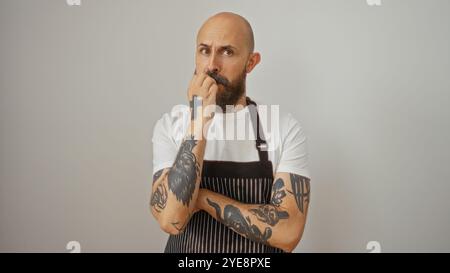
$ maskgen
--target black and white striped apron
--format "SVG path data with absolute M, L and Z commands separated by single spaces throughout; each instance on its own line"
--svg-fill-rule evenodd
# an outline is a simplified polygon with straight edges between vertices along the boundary
M 273 172 L 272 163 L 268 158 L 268 151 L 261 149 L 261 144 L 267 145 L 264 136 L 260 136 L 259 126 L 260 126 L 259 116 L 256 110 L 256 105 L 251 99 L 247 97 L 247 105 L 253 104 L 255 107 L 250 107 L 251 120 L 256 137 L 256 147 L 259 157 L 259 161 L 245 162 L 215 161 L 203 160 L 202 178 L 200 188 L 205 188 L 229 197 L 243 203 L 252 204 L 266 204 L 270 203 L 273 178 Z M 166 253 L 281 253 L 283 250 L 252 241 L 237 233 L 223 224 L 217 221 L 205 211 L 199 211 L 193 215 L 183 232 L 177 235 L 170 235 L 165 250 Z

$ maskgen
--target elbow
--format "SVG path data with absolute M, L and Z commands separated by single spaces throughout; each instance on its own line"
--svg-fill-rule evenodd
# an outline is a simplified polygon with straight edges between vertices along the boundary
M 160 221 L 159 224 L 160 224 L 160 228 L 166 233 L 170 234 L 171 235 L 178 235 L 181 231 L 174 227 L 172 223 L 168 221 Z
M 293 226 L 293 227 L 290 231 L 286 233 L 285 239 L 279 247 L 284 251 L 287 252 L 291 252 L 295 250 L 295 249 L 298 245 L 301 239 L 303 234 L 304 226 L 302 225 L 296 225 L 298 226 Z
M 184 227 L 179 224 L 180 221 L 174 219 L 182 219 L 184 218 L 180 215 L 172 215 L 164 214 L 160 216 L 158 220 L 161 230 L 171 235 L 177 235 L 184 231 Z
M 289 253 L 293 251 L 297 246 L 300 241 L 300 237 L 296 236 L 292 236 L 290 240 L 289 239 L 283 247 L 282 245 L 282 250 L 286 251 L 284 252 L 289 252 Z
M 160 211 L 156 211 L 154 208 L 150 208 L 151 212 L 153 216 L 157 221 L 162 231 L 171 235 L 176 235 L 180 233 L 182 231 L 177 229 L 176 229 L 172 222 L 165 213 Z

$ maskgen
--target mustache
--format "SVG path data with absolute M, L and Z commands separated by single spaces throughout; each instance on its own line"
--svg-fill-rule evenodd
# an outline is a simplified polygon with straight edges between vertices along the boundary
M 225 87 L 229 86 L 230 83 L 229 82 L 226 78 L 220 75 L 215 72 L 207 71 L 206 74 L 212 78 L 219 84 L 223 85 Z

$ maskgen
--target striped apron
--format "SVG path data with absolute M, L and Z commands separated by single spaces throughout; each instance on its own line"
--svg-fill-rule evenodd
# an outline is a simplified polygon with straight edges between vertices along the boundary
M 251 204 L 269 204 L 271 197 L 271 191 L 273 180 L 273 172 L 272 163 L 268 158 L 268 153 L 266 149 L 262 150 L 261 145 L 266 145 L 266 141 L 259 129 L 260 123 L 258 114 L 256 110 L 256 104 L 251 99 L 247 97 L 247 105 L 251 104 L 255 106 L 249 108 L 254 131 L 256 136 L 256 147 L 259 157 L 259 161 L 245 162 L 217 161 L 203 160 L 202 177 L 200 187 L 210 190 L 244 203 Z M 183 232 L 176 235 L 170 235 L 165 249 L 165 253 L 282 253 L 283 250 L 260 243 L 252 241 L 237 233 L 223 224 L 217 221 L 205 211 L 199 211 L 194 214 Z

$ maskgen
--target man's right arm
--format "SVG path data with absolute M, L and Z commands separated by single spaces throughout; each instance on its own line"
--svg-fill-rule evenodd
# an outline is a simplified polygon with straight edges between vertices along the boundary
M 171 168 L 166 168 L 155 173 L 150 204 L 152 213 L 157 220 L 164 231 L 171 234 L 177 234 L 183 230 L 192 215 L 195 208 L 199 186 L 200 185 L 204 154 L 206 143 L 205 138 L 197 138 L 191 129 L 189 130 L 180 146 L 175 160 Z
M 203 115 L 202 109 L 197 108 L 191 103 L 191 113 L 196 113 L 191 115 L 190 123 L 186 134 L 181 144 L 174 162 L 171 168 L 167 168 L 156 172 L 153 181 L 150 203 L 151 210 L 153 215 L 157 220 L 164 231 L 171 234 L 178 234 L 183 230 L 193 214 L 196 210 L 196 203 L 200 183 L 203 164 L 203 160 L 206 144 L 206 137 L 203 133 L 207 131 L 207 127 L 212 117 Z M 194 102 L 194 96 L 198 96 L 204 99 L 200 103 L 205 107 L 214 103 L 217 90 L 217 86 L 213 79 L 202 73 L 193 77 L 188 90 L 188 98 L 190 102 Z

